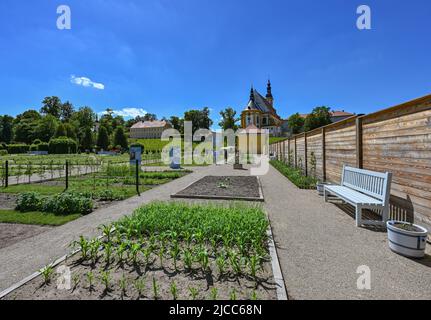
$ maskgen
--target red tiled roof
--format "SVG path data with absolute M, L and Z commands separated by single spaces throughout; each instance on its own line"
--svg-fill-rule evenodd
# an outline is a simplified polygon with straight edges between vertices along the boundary
M 144 128 L 156 128 L 165 127 L 167 123 L 166 121 L 147 121 L 143 122 L 141 121 L 132 126 L 131 128 L 133 129 Z

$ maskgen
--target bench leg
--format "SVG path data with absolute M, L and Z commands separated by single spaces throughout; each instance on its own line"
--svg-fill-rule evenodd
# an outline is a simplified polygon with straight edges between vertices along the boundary
M 386 224 L 389 219 L 389 205 L 387 205 L 383 208 L 382 215 L 382 220 L 385 226 L 386 226 Z
M 362 225 L 362 208 L 359 204 L 357 207 L 356 205 L 356 226 L 359 227 Z
M 327 202 L 328 202 L 328 194 L 326 188 L 324 188 L 324 201 Z

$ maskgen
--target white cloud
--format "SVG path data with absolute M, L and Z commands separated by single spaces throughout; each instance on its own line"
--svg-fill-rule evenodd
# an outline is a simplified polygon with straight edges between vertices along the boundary
M 112 111 L 113 115 L 117 116 L 115 115 L 121 116 L 125 118 L 136 118 L 137 116 L 141 116 L 141 117 L 145 116 L 148 112 L 145 110 L 141 108 L 122 108 L 124 109 L 114 110 Z M 98 114 L 101 115 L 107 114 L 107 111 L 103 111 Z
M 71 78 L 71 83 L 82 86 L 87 87 L 92 87 L 99 90 L 104 90 L 105 87 L 104 84 L 100 83 L 94 82 L 90 79 L 86 77 L 77 77 L 74 75 L 72 75 Z

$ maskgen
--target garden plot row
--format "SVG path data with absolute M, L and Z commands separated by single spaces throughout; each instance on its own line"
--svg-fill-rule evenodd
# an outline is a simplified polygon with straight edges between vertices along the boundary
M 88 239 L 82 237 L 73 244 L 80 252 L 66 260 L 59 268 L 66 272 L 57 276 L 53 267 L 49 266 L 41 270 L 41 275 L 6 296 L 5 299 L 175 299 L 232 299 L 277 299 L 277 290 L 272 272 L 270 256 L 268 250 L 268 230 L 269 224 L 265 214 L 259 206 L 248 206 L 237 204 L 228 206 L 210 205 L 192 205 L 179 202 L 153 203 L 140 208 L 131 217 L 127 217 L 111 225 L 100 227 L 104 237 Z M 67 274 L 66 282 L 62 282 L 64 274 Z M 62 283 L 66 285 L 59 287 L 55 283 Z

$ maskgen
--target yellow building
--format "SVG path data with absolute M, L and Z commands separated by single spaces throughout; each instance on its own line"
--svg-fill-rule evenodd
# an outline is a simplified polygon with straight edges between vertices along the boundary
M 154 138 L 160 139 L 164 130 L 171 128 L 170 124 L 165 121 L 146 121 L 144 122 L 140 121 L 131 127 L 130 132 L 130 138 L 139 139 L 156 139 Z
M 278 115 L 274 106 L 274 100 L 272 94 L 271 82 L 268 80 L 266 97 L 264 97 L 256 90 L 252 87 L 251 89 L 249 102 L 241 115 L 241 126 L 244 130 L 250 126 L 254 126 L 258 128 L 267 130 L 271 136 L 282 136 L 282 119 Z

